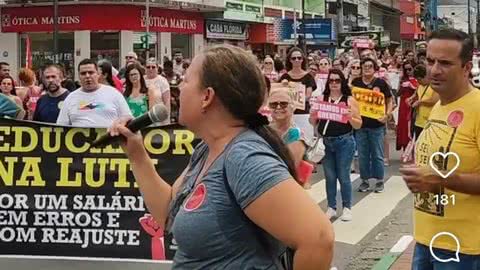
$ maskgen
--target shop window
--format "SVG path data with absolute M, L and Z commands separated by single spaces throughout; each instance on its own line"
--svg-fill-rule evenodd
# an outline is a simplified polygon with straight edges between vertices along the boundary
M 30 39 L 30 44 L 32 59 L 32 69 L 36 71 L 46 65 L 54 62 L 53 39 L 53 33 L 26 33 L 21 35 L 20 45 L 21 65 L 23 68 L 26 64 L 26 43 L 27 35 Z M 74 32 L 60 32 L 58 35 L 58 59 L 59 63 L 65 70 L 65 74 L 67 78 L 73 79 L 75 70 L 74 59 Z
M 119 41 L 120 37 L 120 32 L 91 32 L 90 40 L 91 54 L 91 58 L 97 60 L 106 59 L 110 61 L 114 67 L 119 68 L 119 64 L 120 50 L 119 51 L 120 43 Z
M 184 60 L 185 59 L 191 59 L 192 57 L 192 35 L 184 34 L 180 34 L 172 33 L 171 38 L 171 42 L 172 56 L 177 51 L 182 52 Z M 171 60 L 172 57 L 170 59 Z

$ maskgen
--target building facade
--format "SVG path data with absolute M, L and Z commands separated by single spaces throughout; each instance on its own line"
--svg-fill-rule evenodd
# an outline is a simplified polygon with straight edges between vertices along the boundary
M 401 38 L 400 33 L 400 18 L 401 12 L 399 8 L 399 0 L 370 0 L 369 3 L 370 29 L 375 31 L 379 31 L 383 33 L 382 42 L 382 47 L 396 46 L 400 45 Z
M 125 64 L 125 55 L 131 51 L 136 51 L 139 56 L 145 58 L 146 50 L 141 48 L 142 38 L 146 33 L 147 25 L 145 6 L 126 1 L 104 1 L 100 4 L 79 0 L 81 1 L 60 1 L 58 12 L 58 60 L 65 68 L 68 76 L 78 78 L 74 68 L 83 58 L 109 59 L 115 67 L 120 68 Z M 53 61 L 54 57 L 53 46 L 53 6 L 51 1 L 37 1 L 33 4 L 19 4 L 15 1 L 6 1 L 6 5 L 1 6 L 0 60 L 10 63 L 14 76 L 19 67 L 25 66 L 26 58 L 26 46 L 28 42 L 34 68 L 40 67 L 47 61 Z M 215 5 L 214 1 L 210 1 L 211 5 L 175 2 L 166 4 L 151 4 L 149 10 L 149 55 L 158 59 L 171 58 L 173 51 L 181 51 L 187 59 L 202 51 L 204 46 L 205 20 L 205 14 L 209 12 L 223 12 L 223 0 Z
M 467 5 L 451 4 L 453 5 L 439 5 L 437 10 L 439 18 L 448 21 L 452 23 L 454 28 L 468 33 L 470 28 L 471 33 L 475 33 L 477 29 L 476 24 L 477 13 L 476 6 L 470 6 L 470 23 L 468 20 L 468 12 Z
M 278 53 L 285 55 L 287 49 L 295 43 L 291 41 L 278 40 L 274 24 L 284 19 L 296 19 L 300 21 L 303 15 L 307 19 L 324 17 L 325 11 L 325 0 L 305 0 L 305 11 L 302 13 L 302 1 L 280 0 L 225 0 L 225 10 L 221 17 L 216 19 L 217 21 L 222 20 L 226 23 L 234 23 L 238 25 L 238 29 L 243 28 L 248 29 L 247 34 L 244 38 L 234 39 L 230 37 L 221 35 L 214 38 L 207 36 L 207 44 L 218 43 L 228 43 L 244 47 L 251 50 L 258 55 L 264 55 Z
M 402 13 L 400 20 L 400 33 L 402 41 L 402 48 L 407 49 L 415 49 L 416 42 L 420 41 L 425 39 L 425 33 L 422 29 L 421 6 L 419 0 L 411 0 L 407 1 L 400 1 L 400 9 Z
M 133 50 L 142 58 L 148 56 L 157 58 L 161 63 L 164 58 L 171 58 L 174 51 L 181 51 L 185 58 L 191 58 L 208 45 L 227 43 L 250 49 L 264 55 L 279 52 L 284 55 L 287 49 L 295 43 L 275 39 L 274 23 L 284 19 L 319 18 L 325 16 L 325 0 L 305 0 L 305 11 L 302 12 L 302 1 L 279 0 L 152 0 L 149 10 L 148 48 L 143 44 L 146 38 L 147 24 L 145 3 L 140 1 L 117 0 L 103 1 L 97 3 L 86 0 L 59 0 L 58 21 L 58 58 L 70 77 L 78 79 L 75 68 L 79 61 L 84 58 L 109 59 L 117 69 L 125 65 L 125 54 Z M 18 68 L 25 66 L 28 46 L 34 69 L 54 60 L 53 43 L 53 1 L 42 0 L 34 1 L 8 0 L 0 6 L 0 14 L 2 21 L 0 32 L 0 60 L 10 63 L 14 76 Z

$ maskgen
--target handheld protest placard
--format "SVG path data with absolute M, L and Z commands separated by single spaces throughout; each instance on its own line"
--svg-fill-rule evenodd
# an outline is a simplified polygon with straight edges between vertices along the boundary
M 306 89 L 305 85 L 301 84 L 302 83 L 289 82 L 286 80 L 284 80 L 280 83 L 273 83 L 271 86 L 271 94 L 276 91 L 287 91 L 291 97 L 294 103 L 295 107 L 295 109 L 301 110 L 305 110 L 305 105 L 306 99 L 305 97 Z
M 348 106 L 344 102 L 336 103 L 331 103 L 327 101 L 322 100 L 318 98 L 311 98 L 311 107 L 312 111 L 317 111 L 317 118 L 320 119 L 333 121 L 343 123 L 347 123 L 348 119 L 347 114 L 349 110 Z
M 360 112 L 361 116 L 363 116 L 375 119 L 379 119 L 384 117 L 386 109 L 385 108 L 385 97 L 383 93 L 378 91 L 374 91 L 369 89 L 354 87 L 352 89 L 352 94 L 355 99 L 359 104 Z

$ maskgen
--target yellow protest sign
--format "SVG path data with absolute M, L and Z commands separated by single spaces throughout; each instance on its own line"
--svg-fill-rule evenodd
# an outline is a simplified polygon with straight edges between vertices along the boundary
M 360 112 L 361 116 L 370 117 L 368 118 L 378 119 L 382 118 L 385 114 L 385 97 L 383 93 L 378 91 L 374 91 L 369 89 L 354 87 L 352 89 L 352 94 L 355 99 L 359 104 Z

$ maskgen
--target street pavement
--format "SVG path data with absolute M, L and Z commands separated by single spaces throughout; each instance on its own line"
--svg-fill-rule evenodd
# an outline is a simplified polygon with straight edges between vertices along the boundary
M 332 220 L 335 232 L 335 253 L 333 266 L 340 270 L 369 270 L 404 236 L 411 236 L 413 231 L 412 216 L 412 209 L 413 197 L 400 176 L 398 170 L 400 166 L 400 152 L 394 151 L 395 143 L 393 136 L 390 136 L 390 147 L 391 157 L 390 166 L 385 167 L 385 192 L 376 194 L 372 191 L 365 193 L 361 193 L 357 191 L 361 181 L 358 174 L 352 173 L 351 177 L 353 189 L 353 200 L 352 204 L 353 220 L 349 222 L 343 222 L 339 218 Z M 323 169 L 319 166 L 312 189 L 307 191 L 318 203 L 325 212 L 327 207 Z M 341 206 L 339 187 L 337 185 L 337 207 Z M 337 216 L 341 216 L 341 210 L 338 210 Z M 375 183 L 371 182 L 371 189 Z
M 393 151 L 395 141 L 391 138 L 391 166 L 386 167 L 386 175 L 385 192 L 379 194 L 371 192 L 365 193 L 360 193 L 356 191 L 360 183 L 359 174 L 352 174 L 353 194 L 353 203 L 352 210 L 354 219 L 350 222 L 344 222 L 339 219 L 332 220 L 335 231 L 336 242 L 335 247 L 335 254 L 333 266 L 338 270 L 370 270 L 379 260 L 385 254 L 393 247 L 402 236 L 412 235 L 412 202 L 413 198 L 398 173 L 400 152 Z M 170 269 L 170 265 L 166 263 L 155 263 L 144 261 L 118 261 L 106 259 L 89 260 L 40 258 L 7 258 L 0 256 L 0 270 L 55 270 L 66 269 L 79 270 L 83 269 L 96 270 L 112 269 L 133 270 L 147 269 L 164 270 Z M 319 165 L 318 173 L 314 174 L 311 189 L 307 191 L 310 195 L 320 206 L 325 212 L 327 208 L 325 186 L 325 180 L 323 176 L 323 168 Z M 338 192 L 338 201 L 337 205 L 341 206 L 340 193 Z M 342 215 L 339 208 L 338 216 Z M 371 183 L 372 189 L 375 183 Z

